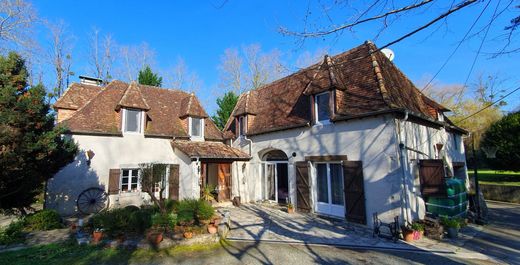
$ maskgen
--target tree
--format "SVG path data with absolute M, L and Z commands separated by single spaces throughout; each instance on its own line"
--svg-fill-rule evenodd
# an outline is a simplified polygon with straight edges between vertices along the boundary
M 36 12 L 30 3 L 20 0 L 4 0 L 0 2 L 0 52 L 4 52 L 9 49 L 14 49 L 20 47 L 24 49 L 33 49 L 35 44 L 34 41 L 33 29 L 38 19 Z
M 116 71 L 114 71 L 119 77 L 121 79 L 126 79 L 130 81 L 138 79 L 137 78 L 140 70 L 147 66 L 153 65 L 154 63 L 155 51 L 149 47 L 147 43 L 143 43 L 139 45 L 127 45 L 119 46 L 119 60 Z
M 56 99 L 60 98 L 68 86 L 70 76 L 75 74 L 71 71 L 72 61 L 72 41 L 73 37 L 68 33 L 67 26 L 64 21 L 59 21 L 56 23 L 47 22 L 46 24 L 50 31 L 51 44 L 48 58 L 53 67 L 55 75 L 55 81 L 53 89 L 49 96 L 52 98 Z
M 178 58 L 177 62 L 170 71 L 166 73 L 167 84 L 164 86 L 168 87 L 187 91 L 195 93 L 199 90 L 202 85 L 202 82 L 196 72 L 190 70 L 186 64 L 183 58 Z
M 158 74 L 154 73 L 148 65 L 144 69 L 139 71 L 138 79 L 138 83 L 144 85 L 148 85 L 152 86 L 161 87 L 162 83 L 162 77 L 159 77 Z
M 114 41 L 111 35 L 100 36 L 100 30 L 96 29 L 93 29 L 90 38 L 89 55 L 89 62 L 91 70 L 95 77 L 101 79 L 104 83 L 108 83 L 112 78 L 112 74 L 111 70 L 114 63 L 115 58 L 113 53 L 114 47 Z
M 141 172 L 141 186 L 144 191 L 149 195 L 153 203 L 158 206 L 162 214 L 166 214 L 166 199 L 163 195 L 166 188 L 167 184 L 166 174 L 168 166 L 167 164 L 153 163 L 144 163 L 139 165 Z M 156 196 L 156 192 L 158 193 L 159 197 Z
M 54 127 L 54 117 L 49 114 L 50 107 L 46 100 L 45 88 L 41 85 L 27 86 L 28 73 L 24 61 L 18 54 L 11 53 L 6 57 L 0 55 L 0 169 L 0 209 L 7 210 L 18 209 L 23 215 L 28 207 L 35 201 L 35 196 L 41 193 L 45 181 L 50 178 L 64 166 L 72 162 L 77 151 L 77 147 L 72 140 L 62 136 L 65 130 L 61 127 Z
M 281 62 L 281 54 L 279 50 L 275 49 L 268 52 L 262 52 L 260 45 L 256 44 L 242 46 L 241 52 L 235 48 L 229 48 L 224 51 L 224 54 L 221 58 L 221 63 L 219 67 L 220 75 L 220 84 L 221 88 L 234 91 L 235 93 L 240 94 L 248 90 L 257 88 L 279 78 L 286 72 Z
M 239 97 L 232 91 L 230 91 L 226 93 L 221 97 L 217 98 L 217 104 L 219 108 L 218 109 L 216 115 L 213 115 L 211 118 L 218 128 L 222 130 L 226 124 L 238 100 Z
M 520 171 L 520 152 L 520 112 L 516 112 L 508 115 L 491 125 L 489 129 L 485 133 L 481 143 L 482 148 L 490 148 L 497 147 L 496 158 L 487 158 L 489 164 L 496 169 L 505 170 Z

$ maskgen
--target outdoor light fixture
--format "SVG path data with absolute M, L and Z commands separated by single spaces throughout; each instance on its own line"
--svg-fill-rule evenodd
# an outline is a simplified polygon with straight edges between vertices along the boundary
M 92 150 L 89 150 L 85 152 L 87 160 L 87 165 L 90 166 L 92 158 L 96 155 L 95 154 Z

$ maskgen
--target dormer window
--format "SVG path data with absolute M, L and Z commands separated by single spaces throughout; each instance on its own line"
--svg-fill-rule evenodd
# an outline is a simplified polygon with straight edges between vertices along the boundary
M 314 97 L 314 103 L 315 117 L 316 124 L 328 124 L 330 121 L 330 108 L 329 101 L 330 93 L 328 92 L 323 92 L 325 93 L 316 94 Z
M 241 137 L 245 135 L 246 127 L 246 120 L 245 116 L 239 116 L 238 119 L 238 133 L 239 137 Z
M 143 111 L 136 109 L 123 109 L 123 117 L 122 122 L 123 124 L 122 129 L 123 127 L 123 132 L 128 133 L 142 133 L 142 131 L 143 125 L 142 127 L 143 119 Z
M 201 118 L 189 117 L 189 134 L 193 141 L 194 140 L 200 140 L 204 138 L 204 119 Z

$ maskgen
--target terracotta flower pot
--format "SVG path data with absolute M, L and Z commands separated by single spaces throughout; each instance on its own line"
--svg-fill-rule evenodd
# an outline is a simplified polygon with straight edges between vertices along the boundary
M 287 212 L 290 214 L 293 214 L 295 212 L 294 208 L 287 208 Z
M 207 229 L 210 234 L 216 234 L 218 230 L 216 226 L 214 225 L 208 225 L 208 228 Z
M 103 232 L 101 231 L 94 231 L 92 237 L 94 243 L 96 243 L 100 242 L 103 236 Z
M 161 232 L 150 232 L 147 236 L 149 242 L 154 245 L 158 245 L 162 242 L 163 238 L 163 233 Z
M 221 220 L 221 218 L 219 217 L 215 218 L 214 218 L 212 222 L 215 226 L 218 226 L 220 224 Z
M 421 235 L 420 231 L 416 230 L 413 230 L 413 240 L 419 240 L 421 239 Z
M 183 234 L 184 238 L 189 239 L 191 239 L 193 236 L 193 232 L 184 232 Z
M 404 230 L 403 233 L 404 240 L 407 242 L 413 242 L 414 238 L 414 231 L 412 230 Z

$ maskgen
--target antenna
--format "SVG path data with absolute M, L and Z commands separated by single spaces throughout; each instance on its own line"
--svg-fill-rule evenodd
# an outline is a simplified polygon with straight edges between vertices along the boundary
M 393 51 L 387 48 L 385 48 L 380 51 L 392 62 L 395 57 L 395 55 Z

